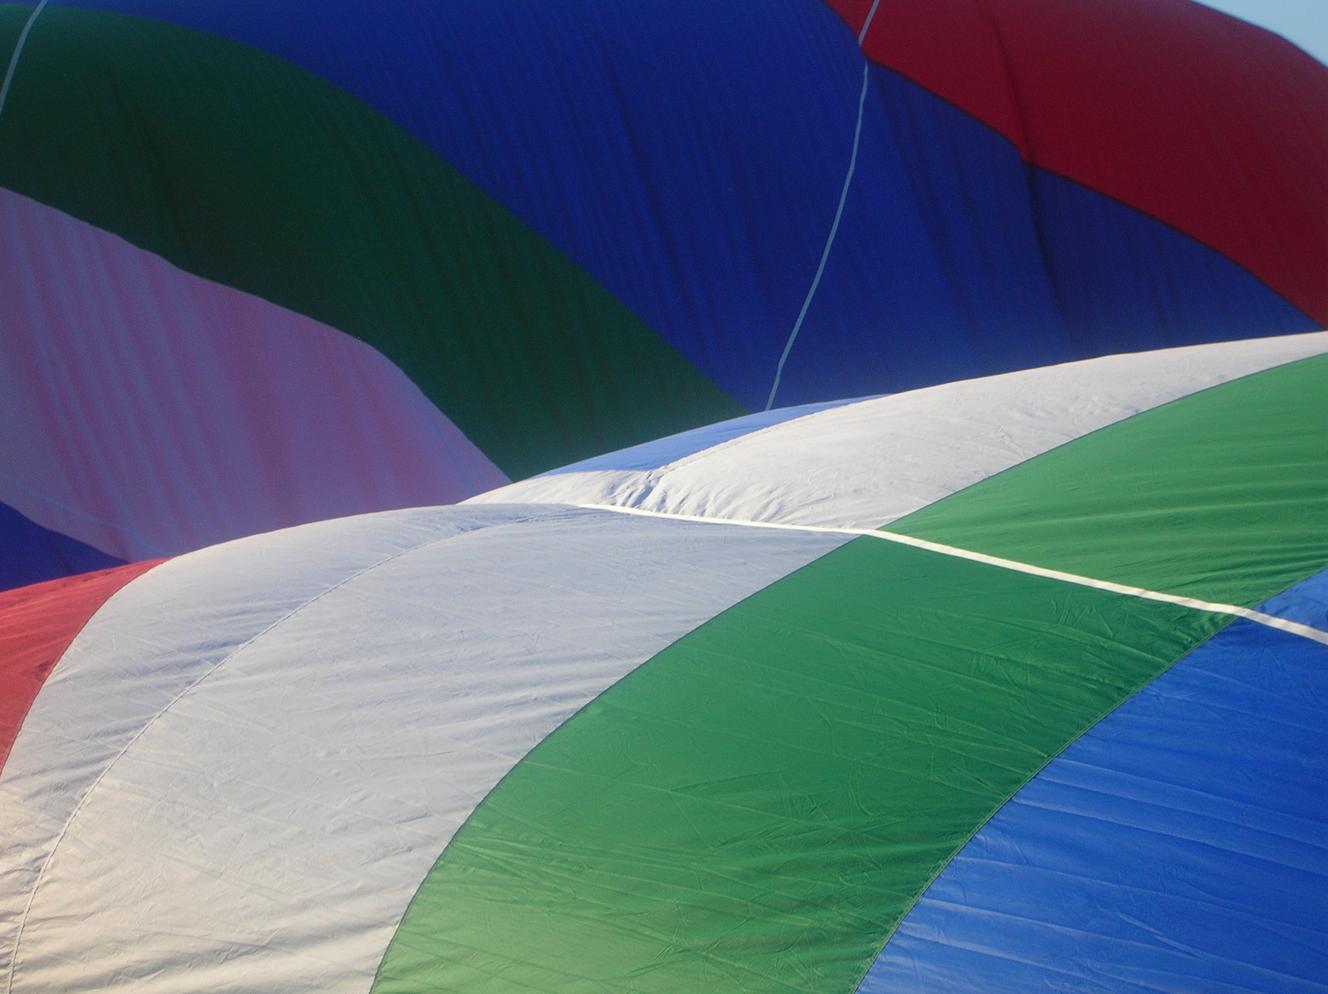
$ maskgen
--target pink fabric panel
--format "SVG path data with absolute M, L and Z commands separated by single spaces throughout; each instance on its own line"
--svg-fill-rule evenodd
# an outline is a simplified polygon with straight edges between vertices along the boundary
M 172 554 L 234 537 L 314 520 L 382 509 L 454 502 L 507 482 L 505 476 L 391 362 L 369 346 L 331 328 L 255 297 L 189 274 L 115 236 L 10 191 L 0 192 L 0 499 L 42 525 L 129 560 Z

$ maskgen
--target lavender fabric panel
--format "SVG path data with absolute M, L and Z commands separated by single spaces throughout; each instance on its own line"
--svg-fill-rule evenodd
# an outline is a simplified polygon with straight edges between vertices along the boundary
M 450 503 L 506 482 L 505 476 L 388 359 L 355 338 L 250 295 L 190 275 L 120 239 L 12 192 L 0 190 L 0 299 L 4 300 L 0 366 L 0 499 L 39 524 L 126 560 L 172 554 L 242 535 L 319 519 L 398 507 Z

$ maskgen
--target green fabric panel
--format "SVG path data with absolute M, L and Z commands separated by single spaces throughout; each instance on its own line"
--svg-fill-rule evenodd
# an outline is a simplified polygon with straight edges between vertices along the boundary
M 885 937 L 933 877 L 992 813 L 1067 743 L 1226 622 L 1218 616 L 1028 576 L 863 537 L 770 586 L 680 640 L 610 689 L 541 743 L 483 800 L 424 881 L 385 956 L 374 991 L 379 994 L 455 991 L 664 992 L 795 991 L 823 994 L 852 991 Z
M 1315 357 L 1242 378 L 1135 416 L 1025 462 L 891 524 L 889 530 L 1038 565 L 1152 589 L 1226 603 L 1253 605 L 1322 568 L 1328 560 L 1328 357 Z
M 0 4 L 0 81 L 7 69 L 23 25 L 36 4 Z
M 355 98 L 278 58 L 213 36 L 147 19 L 51 6 L 44 11 L 26 46 L 0 126 L 0 184 L 115 233 L 195 274 L 248 291 L 352 334 L 386 354 L 509 475 L 517 477 L 742 412 L 740 406 L 563 254 L 412 136 Z M 0 7 L 0 33 L 16 32 L 29 7 Z

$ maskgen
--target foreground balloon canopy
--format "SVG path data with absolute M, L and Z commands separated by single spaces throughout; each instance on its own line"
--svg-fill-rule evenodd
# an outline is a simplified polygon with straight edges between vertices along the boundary
M 15 991 L 899 991 L 1139 990 L 1159 975 L 1189 989 L 1313 991 L 1328 977 L 1323 915 L 1325 733 L 1314 703 L 1328 692 L 1328 464 L 1320 435 L 1292 427 L 1328 418 L 1328 332 L 1113 357 L 717 425 L 493 492 L 458 506 L 386 512 L 274 531 L 180 556 L 10 591 L 0 601 L 5 746 L 0 950 Z

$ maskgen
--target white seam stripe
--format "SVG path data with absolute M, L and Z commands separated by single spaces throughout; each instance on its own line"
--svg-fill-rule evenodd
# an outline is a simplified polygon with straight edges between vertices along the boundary
M 40 0 L 27 19 L 19 35 L 9 62 L 3 82 L 0 86 L 0 114 L 3 110 L 21 54 L 30 32 L 36 20 L 48 3 L 48 0 Z
M 893 532 L 881 530 L 804 525 L 674 514 L 603 504 L 576 504 L 580 508 L 706 524 L 865 536 L 1022 573 L 1138 598 L 1177 605 L 1200 611 L 1242 618 L 1328 645 L 1328 633 L 1304 624 L 1270 615 L 1248 608 L 1160 592 L 1033 565 Z
M 865 103 L 869 82 L 869 64 L 864 60 L 862 85 L 859 97 L 857 115 L 849 164 L 841 191 L 836 211 L 814 277 L 778 363 L 765 410 L 771 410 L 781 381 L 783 369 L 821 281 L 841 220 L 844 208 L 856 167 L 863 121 Z

